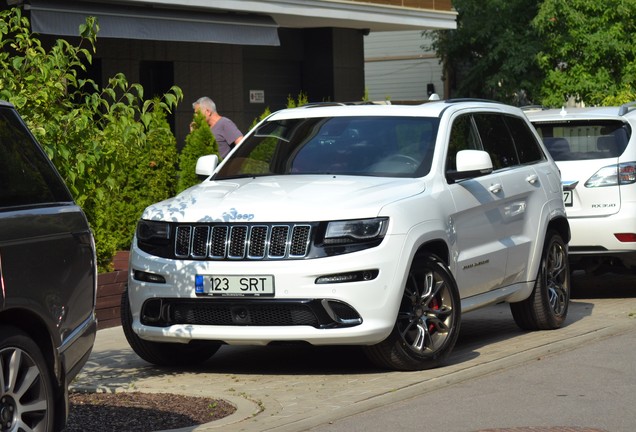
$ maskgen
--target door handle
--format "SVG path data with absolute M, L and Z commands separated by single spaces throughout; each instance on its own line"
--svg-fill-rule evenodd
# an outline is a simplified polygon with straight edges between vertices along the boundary
M 538 176 L 535 174 L 529 175 L 526 179 L 527 182 L 534 185 L 538 180 Z
M 502 189 L 502 188 L 501 184 L 492 184 L 488 189 L 491 193 L 495 194 L 499 193 Z

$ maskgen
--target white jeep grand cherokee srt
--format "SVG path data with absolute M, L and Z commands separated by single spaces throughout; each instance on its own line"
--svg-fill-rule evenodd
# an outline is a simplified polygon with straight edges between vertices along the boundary
M 122 297 L 122 325 L 129 344 L 142 359 L 158 365 L 184 365 L 205 361 L 224 344 L 267 344 L 275 342 L 303 342 L 316 345 L 359 344 L 377 366 L 400 370 L 417 370 L 439 366 L 451 353 L 460 329 L 461 314 L 496 302 L 509 302 L 516 323 L 524 329 L 555 329 L 566 319 L 570 294 L 567 243 L 570 237 L 558 169 L 521 110 L 493 102 L 473 100 L 436 101 L 417 106 L 334 104 L 310 105 L 274 113 L 255 127 L 217 168 L 215 155 L 202 158 L 196 170 L 209 178 L 173 198 L 147 207 L 139 221 L 132 248 L 128 288 Z

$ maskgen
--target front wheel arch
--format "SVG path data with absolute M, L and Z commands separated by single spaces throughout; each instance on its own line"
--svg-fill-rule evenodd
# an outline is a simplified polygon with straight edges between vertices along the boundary
M 407 371 L 429 369 L 442 365 L 450 354 L 457 340 L 461 319 L 461 306 L 458 288 L 453 276 L 445 263 L 433 254 L 418 255 L 410 267 L 406 283 L 402 290 L 402 296 L 394 326 L 387 338 L 379 343 L 364 348 L 368 358 L 379 367 Z
M 139 337 L 132 328 L 133 319 L 128 296 L 128 288 L 122 293 L 121 302 L 121 316 L 122 328 L 127 341 L 135 353 L 144 360 L 154 365 L 166 367 L 177 367 L 197 365 L 207 360 L 217 352 L 221 345 L 220 343 L 203 341 L 193 341 L 188 344 L 164 342 L 157 342 L 147 341 Z

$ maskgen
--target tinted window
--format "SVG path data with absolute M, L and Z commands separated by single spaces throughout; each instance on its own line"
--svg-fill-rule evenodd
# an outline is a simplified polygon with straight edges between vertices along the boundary
M 502 115 L 487 113 L 480 113 L 473 115 L 484 149 L 491 155 L 494 170 L 513 166 L 519 163 L 512 138 Z
M 34 205 L 65 201 L 71 201 L 68 191 L 55 171 L 47 157 L 34 142 L 31 136 L 15 112 L 7 108 L 0 108 L 0 207 Z
M 511 116 L 506 116 L 505 119 L 509 127 L 510 132 L 513 138 L 519 159 L 522 164 L 527 164 L 542 161 L 544 157 L 543 153 L 535 137 L 526 121 L 520 118 Z
M 464 115 L 457 118 L 453 123 L 450 136 L 447 158 L 447 170 L 456 170 L 456 155 L 458 151 L 471 149 L 476 150 L 483 150 L 470 115 Z
M 365 175 L 399 177 L 415 177 L 425 175 L 429 172 L 439 123 L 439 118 L 403 117 L 378 117 L 363 116 L 357 117 L 309 118 L 267 122 L 245 139 L 215 176 L 214 180 L 251 176 L 280 175 L 325 174 Z
M 619 121 L 573 121 L 549 123 L 535 123 L 534 125 L 551 155 L 555 161 L 615 158 L 621 155 L 627 146 L 631 133 L 630 127 Z

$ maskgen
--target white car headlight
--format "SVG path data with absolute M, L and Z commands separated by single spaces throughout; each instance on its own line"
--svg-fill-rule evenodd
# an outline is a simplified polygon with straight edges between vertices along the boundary
M 337 244 L 363 242 L 382 239 L 386 232 L 388 225 L 388 218 L 374 218 L 370 219 L 349 220 L 329 222 L 325 235 L 325 244 Z

